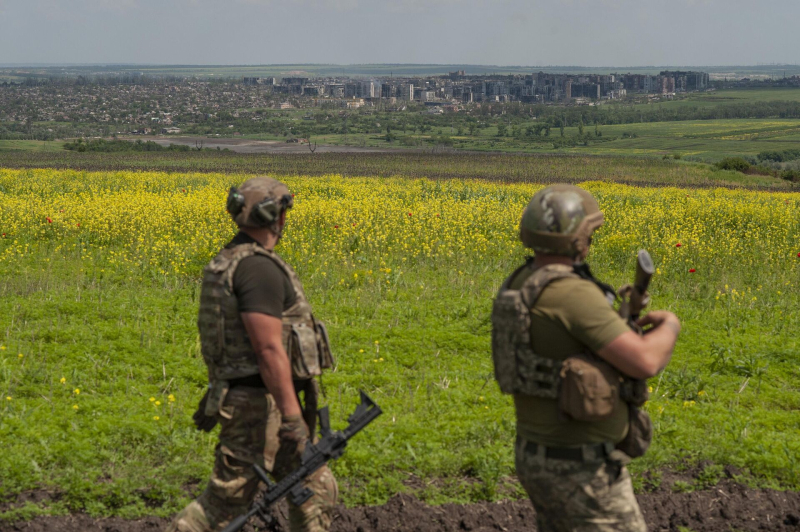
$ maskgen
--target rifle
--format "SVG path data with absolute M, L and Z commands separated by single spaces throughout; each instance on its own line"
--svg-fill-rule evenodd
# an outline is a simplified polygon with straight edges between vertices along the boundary
M 636 273 L 633 284 L 626 284 L 619 289 L 618 293 L 622 300 L 619 311 L 620 316 L 627 321 L 629 326 L 635 331 L 642 335 L 642 331 L 636 322 L 640 315 L 642 310 L 649 302 L 650 297 L 647 291 L 651 278 L 655 271 L 652 259 L 646 250 L 640 250 L 637 255 Z
M 331 432 L 330 428 L 328 406 L 319 411 L 320 429 L 322 437 L 316 444 L 308 444 L 303 454 L 300 466 L 276 484 L 272 482 L 263 469 L 255 463 L 252 467 L 259 479 L 267 485 L 268 489 L 263 498 L 255 502 L 247 513 L 238 517 L 225 527 L 222 532 L 239 532 L 252 516 L 258 514 L 266 523 L 272 520 L 266 510 L 288 495 L 292 503 L 298 506 L 302 504 L 315 494 L 310 489 L 302 485 L 305 478 L 331 460 L 339 457 L 343 454 L 348 441 L 381 414 L 382 410 L 365 392 L 360 391 L 361 402 L 348 419 L 349 424 L 343 431 Z
M 652 259 L 646 250 L 638 250 L 636 270 L 633 284 L 626 284 L 617 291 L 622 300 L 619 311 L 620 316 L 627 321 L 630 328 L 640 335 L 646 334 L 637 322 L 643 308 L 649 303 L 650 297 L 647 291 L 651 278 L 655 271 Z M 633 407 L 639 408 L 648 400 L 649 394 L 646 379 L 640 379 L 626 378 L 620 387 L 620 396 Z

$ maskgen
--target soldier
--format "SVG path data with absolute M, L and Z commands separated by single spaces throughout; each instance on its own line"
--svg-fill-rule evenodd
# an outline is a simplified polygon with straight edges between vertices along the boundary
M 205 532 L 220 530 L 232 519 L 246 512 L 256 493 L 259 481 L 251 467 L 256 462 L 279 480 L 295 468 L 315 427 L 318 387 L 314 378 L 333 363 L 324 326 L 315 319 L 296 273 L 273 250 L 281 237 L 288 209 L 293 206 L 293 196 L 283 183 L 267 177 L 249 179 L 238 189 L 230 189 L 227 208 L 240 230 L 204 270 L 198 323 L 203 358 L 208 368 L 209 388 L 194 416 L 198 429 L 209 431 L 219 422 L 221 426 L 212 476 L 205 491 L 176 516 L 168 531 Z M 290 527 L 292 531 L 321 532 L 329 529 L 338 492 L 337 483 L 326 465 L 305 480 L 315 495 L 300 506 L 289 506 Z M 301 408 L 300 391 L 306 407 Z
M 554 185 L 537 192 L 523 213 L 519 234 L 525 246 L 533 249 L 536 256 L 517 269 L 503 284 L 494 305 L 492 345 L 496 377 L 503 392 L 513 394 L 517 417 L 516 471 L 536 510 L 539 532 L 595 531 L 643 532 L 647 529 L 632 489 L 631 478 L 625 466 L 632 456 L 643 454 L 653 432 L 648 417 L 635 406 L 644 403 L 641 391 L 646 379 L 655 375 L 669 362 L 681 325 L 676 315 L 666 311 L 652 311 L 638 321 L 640 326 L 652 325 L 645 336 L 634 332 L 611 306 L 616 296 L 611 287 L 594 279 L 585 263 L 593 233 L 604 221 L 596 200 L 587 192 L 575 186 Z

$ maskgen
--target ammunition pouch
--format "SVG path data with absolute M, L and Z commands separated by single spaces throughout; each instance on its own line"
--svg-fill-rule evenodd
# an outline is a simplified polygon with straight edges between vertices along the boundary
M 310 322 L 288 323 L 283 324 L 284 343 L 290 358 L 293 378 L 297 380 L 309 379 L 320 374 L 322 369 L 327 369 L 333 366 L 333 358 L 326 328 L 322 323 L 312 318 Z
M 582 354 L 570 357 L 563 362 L 560 373 L 560 391 L 558 396 L 560 410 L 570 418 L 580 421 L 599 421 L 609 418 L 613 413 L 620 395 L 621 378 L 619 372 L 609 364 L 590 354 Z

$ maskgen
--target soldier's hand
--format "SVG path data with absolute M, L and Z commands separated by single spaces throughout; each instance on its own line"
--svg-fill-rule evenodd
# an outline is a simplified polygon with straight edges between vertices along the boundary
M 652 311 L 637 320 L 637 324 L 642 327 L 649 325 L 654 326 L 649 330 L 654 330 L 663 326 L 667 326 L 672 329 L 676 336 L 678 335 L 681 329 L 680 321 L 674 313 L 662 310 L 660 311 Z
M 297 465 L 304 451 L 309 438 L 309 430 L 301 415 L 284 416 L 278 433 L 279 441 L 279 449 L 276 456 L 276 463 Z
M 216 416 L 207 416 L 205 413 L 209 393 L 207 390 L 198 405 L 198 408 L 193 415 L 193 421 L 197 429 L 205 432 L 209 432 L 216 426 L 217 422 Z

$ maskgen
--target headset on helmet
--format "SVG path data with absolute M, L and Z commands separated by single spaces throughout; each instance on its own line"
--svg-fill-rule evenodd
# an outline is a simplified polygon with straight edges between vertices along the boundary
M 264 177 L 249 179 L 240 188 L 234 187 L 230 188 L 226 204 L 227 211 L 240 227 L 261 227 L 274 228 L 275 224 L 285 210 L 293 207 L 293 197 L 284 184 L 271 178 Z

